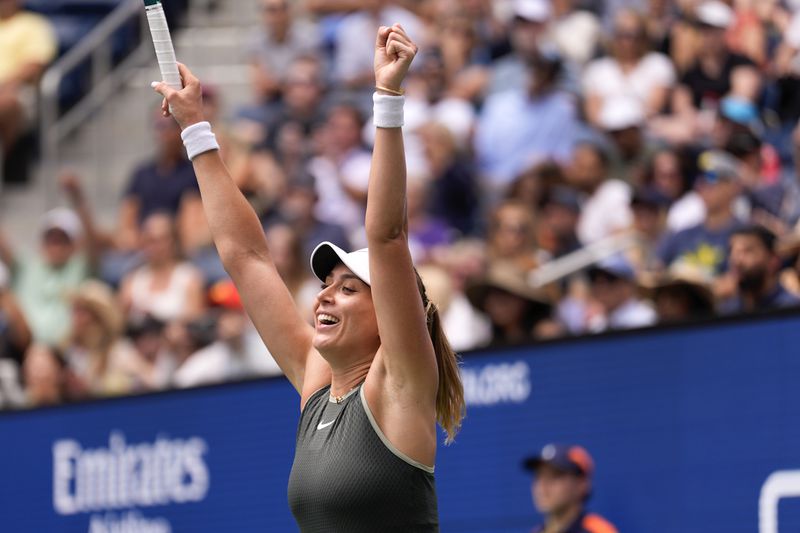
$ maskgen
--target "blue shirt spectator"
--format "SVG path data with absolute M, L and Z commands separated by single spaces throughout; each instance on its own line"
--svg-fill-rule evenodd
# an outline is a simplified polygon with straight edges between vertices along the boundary
M 527 167 L 538 161 L 552 158 L 563 162 L 569 158 L 580 131 L 575 103 L 566 93 L 555 91 L 532 97 L 527 91 L 508 91 L 488 97 L 480 117 L 475 142 L 479 167 L 493 185 L 505 186 Z

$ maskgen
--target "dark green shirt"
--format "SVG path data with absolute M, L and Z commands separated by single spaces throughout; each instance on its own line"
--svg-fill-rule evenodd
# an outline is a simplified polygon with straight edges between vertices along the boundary
M 438 513 L 433 469 L 410 459 L 391 445 L 380 430 L 366 403 L 362 384 L 345 397 L 340 405 L 330 398 L 329 385 L 311 396 L 302 412 L 298 428 L 295 457 L 289 481 L 288 496 L 290 507 L 302 533 L 439 532 Z

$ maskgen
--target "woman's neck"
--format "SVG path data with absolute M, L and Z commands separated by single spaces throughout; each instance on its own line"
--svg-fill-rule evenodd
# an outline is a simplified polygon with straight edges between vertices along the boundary
M 363 360 L 356 363 L 340 367 L 331 364 L 331 370 L 332 374 L 330 394 L 335 397 L 338 396 L 343 396 L 365 380 L 374 358 L 367 360 Z

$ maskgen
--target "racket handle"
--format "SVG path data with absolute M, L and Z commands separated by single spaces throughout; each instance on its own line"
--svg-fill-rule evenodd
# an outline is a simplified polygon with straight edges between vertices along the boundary
M 166 18 L 163 8 L 160 2 L 148 2 L 145 8 L 152 39 L 154 46 L 162 79 L 166 84 L 174 89 L 178 90 L 182 89 L 182 83 L 172 42 Z

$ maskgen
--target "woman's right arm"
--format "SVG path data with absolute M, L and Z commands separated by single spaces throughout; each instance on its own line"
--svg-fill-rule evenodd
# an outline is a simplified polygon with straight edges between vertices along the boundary
M 270 255 L 260 221 L 251 207 L 231 178 L 216 149 L 196 156 L 192 160 L 199 185 L 204 209 L 218 254 L 237 287 L 246 310 L 272 355 L 294 387 L 304 396 L 330 382 L 329 371 L 325 362 L 312 346 L 313 328 L 303 320 L 295 306 L 291 294 L 280 277 Z M 179 65 L 185 88 L 178 92 L 161 83 L 154 88 L 165 97 L 165 114 L 168 104 L 172 114 L 182 128 L 203 121 L 200 83 L 185 66 Z

